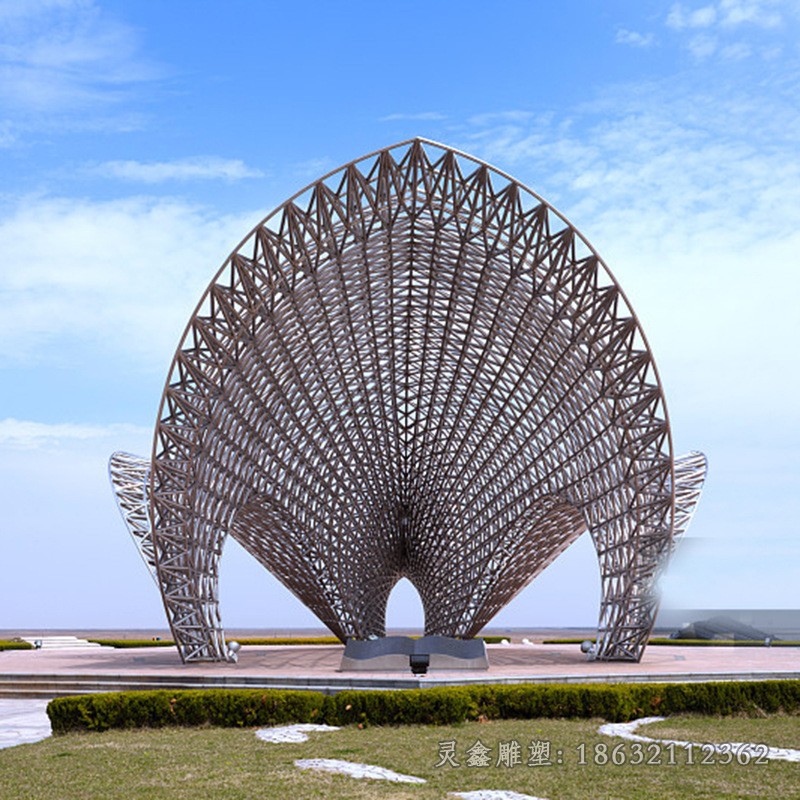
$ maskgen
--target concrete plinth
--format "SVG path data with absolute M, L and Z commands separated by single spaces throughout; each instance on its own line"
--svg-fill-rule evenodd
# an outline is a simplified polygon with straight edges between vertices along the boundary
M 440 636 L 425 636 L 417 639 L 403 636 L 388 636 L 370 640 L 348 640 L 341 662 L 340 671 L 415 671 L 412 665 L 412 656 L 426 662 L 424 671 L 431 670 L 488 670 L 489 666 L 485 643 L 482 639 L 463 640 Z

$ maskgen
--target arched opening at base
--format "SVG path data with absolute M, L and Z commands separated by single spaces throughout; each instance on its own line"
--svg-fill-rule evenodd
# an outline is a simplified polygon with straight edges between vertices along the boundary
M 589 532 L 585 532 L 547 567 L 521 592 L 496 615 L 484 629 L 485 633 L 529 636 L 540 629 L 563 629 L 564 636 L 568 634 L 570 629 L 578 629 L 582 634 L 596 631 L 599 599 L 602 595 L 600 576 L 596 551 Z
M 388 598 L 386 610 L 386 635 L 409 635 L 420 636 L 424 634 L 425 615 L 421 599 L 415 587 L 407 578 L 402 578 L 395 584 Z
M 331 633 L 306 605 L 293 594 L 234 539 L 231 535 L 225 540 L 223 553 L 219 563 L 219 595 L 226 635 L 243 629 L 269 635 L 295 631 L 299 634 L 312 636 L 323 635 L 330 637 Z

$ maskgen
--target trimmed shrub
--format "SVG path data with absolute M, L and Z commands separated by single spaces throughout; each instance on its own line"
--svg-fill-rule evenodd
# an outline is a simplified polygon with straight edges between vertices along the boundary
M 66 697 L 53 700 L 48 704 L 47 711 L 54 733 L 63 733 L 80 730 L 97 731 L 119 728 L 213 725 L 223 727 L 237 727 L 319 721 L 326 697 L 321 693 L 289 690 L 201 690 L 120 692 Z
M 104 646 L 124 649 L 125 648 L 159 647 L 174 646 L 174 640 L 162 639 L 157 640 L 149 639 L 89 639 L 88 641 Z
M 699 639 L 677 639 L 660 637 L 650 639 L 647 645 L 664 646 L 694 646 L 739 647 L 766 647 L 764 640 L 730 640 L 715 639 L 711 640 Z M 542 640 L 542 644 L 551 645 L 573 644 L 578 646 L 586 639 L 574 638 L 554 638 Z M 772 640 L 770 647 L 800 647 L 800 641 L 790 640 Z M 594 644 L 596 638 L 587 639 Z
M 25 650 L 34 649 L 32 644 L 28 642 L 20 640 L 0 640 L 0 650 Z
M 249 638 L 246 637 L 242 638 L 230 637 L 229 641 L 238 641 L 241 645 L 246 646 L 283 645 L 338 645 L 342 643 L 334 636 L 323 636 L 321 637 L 307 637 L 259 638 L 255 637 Z
M 328 697 L 324 711 L 326 723 L 335 725 L 360 724 L 388 725 L 421 724 L 443 725 L 458 723 L 477 716 L 473 707 L 469 690 L 465 687 L 435 687 L 428 689 L 418 689 L 387 691 L 344 691 Z
M 243 646 L 297 645 L 337 645 L 341 644 L 338 638 L 331 636 L 322 636 L 318 637 L 244 637 L 240 638 L 230 637 L 227 641 L 237 641 Z M 174 646 L 175 642 L 170 639 L 102 639 L 96 638 L 88 641 L 116 648 L 132 648 Z M 505 638 L 501 636 L 486 636 L 481 638 L 488 644 L 497 644 Z
M 717 639 L 707 640 L 703 639 L 661 638 L 654 638 L 649 640 L 648 645 L 691 646 L 742 647 L 766 647 L 764 640 L 743 640 Z M 796 647 L 800 646 L 800 641 L 792 640 L 776 640 L 772 639 L 769 647 Z
M 207 725 L 237 727 L 310 722 L 344 725 L 454 724 L 473 719 L 596 718 L 619 722 L 656 714 L 699 713 L 710 715 L 767 712 L 800 712 L 800 680 L 778 680 L 774 681 L 658 684 L 540 684 L 460 686 L 388 691 L 344 691 L 329 697 L 319 692 L 278 689 L 150 691 L 113 693 L 66 697 L 51 701 L 47 710 L 55 734 L 78 730 L 100 731 L 115 728 Z
M 336 637 L 331 637 L 266 638 L 248 637 L 240 638 L 231 637 L 226 641 L 233 641 L 234 639 L 244 646 L 283 645 L 330 645 L 341 644 Z M 170 639 L 161 639 L 157 640 L 147 639 L 90 639 L 89 641 L 116 648 L 135 648 L 169 646 L 175 646 L 175 642 Z

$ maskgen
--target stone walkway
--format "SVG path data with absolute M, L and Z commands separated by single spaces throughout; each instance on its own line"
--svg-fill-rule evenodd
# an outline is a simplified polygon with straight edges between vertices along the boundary
M 130 650 L 62 651 L 0 651 L 0 697 L 47 697 L 96 691 L 155 688 L 246 687 L 278 687 L 311 688 L 333 691 L 349 688 L 400 688 L 473 683 L 682 681 L 775 679 L 800 678 L 800 647 L 724 647 L 650 646 L 640 663 L 588 662 L 577 645 L 488 645 L 490 668 L 482 671 L 433 670 L 427 676 L 415 677 L 409 671 L 383 672 L 340 672 L 343 646 L 246 646 L 240 651 L 238 664 L 181 663 L 175 648 L 146 648 Z
M 0 749 L 23 744 L 36 742 L 51 736 L 51 727 L 46 712 L 47 700 L 11 699 L 0 699 Z

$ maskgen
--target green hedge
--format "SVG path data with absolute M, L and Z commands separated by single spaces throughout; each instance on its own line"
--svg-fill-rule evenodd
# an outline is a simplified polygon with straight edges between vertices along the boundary
M 247 637 L 239 638 L 231 637 L 228 641 L 236 640 L 243 646 L 292 645 L 337 645 L 341 642 L 334 636 L 318 637 Z M 154 640 L 150 639 L 90 639 L 89 641 L 116 648 L 134 648 L 168 646 L 175 646 L 174 640 L 169 639 Z M 506 637 L 496 636 L 481 637 L 488 644 L 496 644 Z
M 764 640 L 723 640 L 657 638 L 653 638 L 648 641 L 648 645 L 663 646 L 720 646 L 729 647 L 733 646 L 760 647 L 765 647 Z M 572 644 L 579 645 L 586 639 L 574 638 L 556 638 L 543 640 L 542 644 Z M 770 647 L 800 647 L 800 641 L 788 640 L 772 640 Z M 589 638 L 588 640 L 594 643 L 595 638 Z
M 26 650 L 33 649 L 33 645 L 28 642 L 13 640 L 0 640 L 0 650 Z
M 147 639 L 89 639 L 88 641 L 109 647 L 120 648 L 164 647 L 167 646 L 174 646 L 174 641 L 169 639 L 161 639 L 157 640 Z
M 800 680 L 775 681 L 655 684 L 557 684 L 483 685 L 388 691 L 347 690 L 329 697 L 319 692 L 275 689 L 152 691 L 98 694 L 60 698 L 50 702 L 47 709 L 54 733 L 82 730 L 102 731 L 113 728 L 209 725 L 236 727 L 312 722 L 342 725 L 452 724 L 475 719 L 584 718 L 596 717 L 618 722 L 655 714 L 664 715 L 689 712 L 717 715 L 772 712 L 800 713 Z
M 278 638 L 274 637 L 270 638 L 233 638 L 244 646 L 253 645 L 333 645 L 341 643 L 338 638 L 331 636 L 326 636 L 322 637 L 292 637 Z M 497 636 L 485 636 L 477 638 L 482 638 L 486 644 L 495 644 L 507 637 Z
M 649 645 L 711 646 L 766 647 L 764 640 L 735 640 L 721 639 L 705 640 L 701 639 L 661 638 L 654 638 L 649 641 Z M 769 646 L 774 647 L 796 647 L 800 646 L 800 641 L 788 640 L 773 640 Z
M 320 637 L 313 637 L 253 638 L 242 637 L 244 638 L 231 637 L 228 641 L 237 641 L 243 646 L 285 645 L 337 645 L 341 644 L 340 640 L 334 636 L 324 636 Z
M 341 644 L 336 637 L 328 637 L 266 638 L 239 638 L 231 637 L 228 641 L 236 640 L 244 646 L 281 645 L 326 645 Z M 147 639 L 90 639 L 88 640 L 106 646 L 117 648 L 134 648 L 168 646 L 175 646 L 175 642 L 170 639 L 161 639 L 157 640 Z
M 61 733 L 77 730 L 103 731 L 112 728 L 120 728 L 211 725 L 226 727 L 261 725 L 272 725 L 290 722 L 308 722 L 318 717 L 325 697 L 321 693 L 283 690 L 216 690 L 178 691 L 158 690 L 152 691 L 107 693 L 54 699 L 48 705 L 47 710 L 54 732 Z
M 596 641 L 594 637 L 588 637 L 584 639 L 578 638 L 560 638 L 544 639 L 541 644 L 550 645 L 579 645 L 584 641 L 589 641 L 593 643 Z

